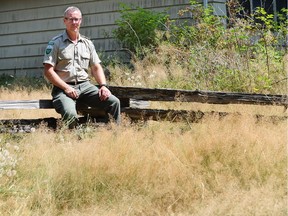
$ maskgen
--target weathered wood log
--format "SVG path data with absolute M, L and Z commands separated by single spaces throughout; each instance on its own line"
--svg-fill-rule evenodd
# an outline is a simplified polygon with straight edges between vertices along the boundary
M 199 123 L 205 118 L 211 117 L 218 118 L 219 120 L 223 119 L 228 116 L 236 116 L 241 117 L 241 113 L 218 112 L 216 111 L 203 112 L 199 110 L 195 111 L 185 110 L 173 110 L 151 109 L 127 108 L 123 108 L 122 113 L 125 113 L 131 120 L 136 122 L 139 121 L 157 120 L 162 120 L 174 122 L 185 121 L 191 123 Z M 27 133 L 32 132 L 40 126 L 38 125 L 43 125 L 47 127 L 47 128 L 56 129 L 58 124 L 59 119 L 55 118 L 43 118 L 41 119 L 20 119 L 0 120 L 0 133 L 7 133 L 25 132 Z M 253 115 L 255 122 L 268 121 L 274 123 L 278 123 L 282 121 L 287 121 L 288 116 L 273 116 L 257 115 Z M 89 122 L 91 126 L 94 125 L 97 127 L 102 122 L 101 116 L 99 120 L 99 118 L 89 117 L 89 119 L 86 117 L 81 117 L 78 122 L 81 124 Z M 93 109 L 89 111 L 91 111 L 93 115 Z
M 23 109 L 53 109 L 54 107 L 52 101 L 53 100 L 45 99 L 41 99 L 39 100 L 8 100 L 0 101 L 0 110 L 4 110 Z M 122 98 L 124 99 L 120 99 L 121 103 L 121 107 L 126 107 L 130 105 L 129 100 L 130 102 L 129 98 Z M 88 107 L 83 104 L 79 104 L 78 106 L 77 104 L 77 109 L 81 110 L 82 109 L 87 109 Z
M 49 109 L 53 108 L 53 106 L 52 101 L 47 99 L 48 100 L 43 99 L 45 100 L 8 100 L 0 101 L 0 110 L 4 110 L 5 109 L 9 110 L 10 109 Z
M 241 118 L 242 114 L 238 112 L 223 112 L 211 111 L 203 112 L 199 110 L 195 111 L 191 110 L 173 110 L 153 109 L 149 109 L 129 108 L 124 108 L 123 112 L 133 121 L 144 120 L 142 121 L 153 120 L 163 120 L 175 122 L 184 121 L 191 123 L 199 123 L 203 118 L 214 117 L 220 120 L 228 116 L 237 116 Z M 254 118 L 256 123 L 258 122 L 265 121 L 274 123 L 278 123 L 282 121 L 287 121 L 288 117 L 286 116 L 275 116 L 277 115 L 268 116 L 256 114 L 250 117 Z
M 52 117 L 48 118 L 30 119 L 14 119 L 0 120 L 0 133 L 9 132 L 9 133 L 24 132 L 33 132 L 34 129 L 38 127 L 42 124 L 49 128 L 51 128 L 56 129 L 57 125 L 57 119 Z
M 130 107 L 131 103 L 130 100 L 155 101 L 169 101 L 190 102 L 194 102 L 216 104 L 247 104 L 270 105 L 284 105 L 287 109 L 288 103 L 287 95 L 273 95 L 259 94 L 237 93 L 218 92 L 206 91 L 200 91 L 198 90 L 194 91 L 186 90 L 164 89 L 141 88 L 131 87 L 127 87 L 111 86 L 110 88 L 113 94 L 119 98 L 121 102 L 121 107 Z M 14 100 L 0 101 L 0 110 L 3 109 L 49 109 L 53 108 L 52 100 L 47 100 Z M 81 111 L 82 107 L 85 109 L 88 107 L 82 106 L 78 106 Z
M 199 110 L 198 111 L 178 110 L 174 110 L 152 109 L 148 109 L 130 108 L 126 108 L 122 111 L 133 121 L 144 120 L 144 121 L 151 120 L 163 120 L 175 122 L 184 121 L 182 120 L 188 121 L 192 123 L 198 123 L 204 116 L 213 115 L 218 117 L 221 118 L 228 115 L 230 113 L 226 112 L 203 112 Z
M 60 118 L 48 117 L 49 118 L 28 119 L 6 119 L 0 120 L 0 133 L 28 133 L 33 132 L 37 129 L 38 129 L 40 125 L 42 125 L 47 128 L 52 129 L 57 129 L 58 124 L 62 123 Z M 98 126 L 102 123 L 103 124 L 102 120 L 101 118 L 97 119 L 97 120 L 92 117 L 88 119 L 87 118 L 89 117 L 84 116 L 83 117 L 79 117 L 79 124 L 91 123 L 92 124 L 96 126 Z
M 220 92 L 206 91 L 196 90 L 194 91 L 188 90 L 166 89 L 148 88 L 126 87 L 110 86 L 110 90 L 119 98 L 132 98 L 137 100 L 158 101 L 169 101 L 190 102 L 194 102 L 216 104 L 247 104 L 270 105 L 282 105 L 287 106 L 288 102 L 287 95 L 280 95 L 258 94 L 241 93 L 227 92 Z

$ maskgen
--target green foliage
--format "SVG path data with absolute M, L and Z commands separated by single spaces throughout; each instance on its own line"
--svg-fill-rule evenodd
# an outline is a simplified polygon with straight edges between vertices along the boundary
M 224 30 L 224 26 L 220 17 L 213 15 L 213 11 L 212 7 L 203 8 L 205 7 L 192 1 L 192 6 L 183 10 L 179 10 L 179 15 L 182 16 L 186 13 L 192 14 L 193 21 L 181 23 L 171 23 L 170 30 L 170 41 L 177 46 L 184 47 L 188 48 L 196 44 L 200 44 L 204 46 L 215 46 L 223 34 Z
M 138 53 L 143 51 L 143 47 L 153 47 L 157 45 L 159 38 L 157 34 L 157 30 L 163 29 L 163 27 L 168 17 L 165 13 L 161 13 L 155 12 L 141 8 L 137 7 L 135 12 L 133 9 L 128 6 L 122 3 L 122 10 L 120 11 L 121 15 L 121 19 L 117 20 L 116 23 L 119 27 L 113 32 L 115 37 L 127 48 L 131 51 Z
M 145 40 L 147 43 L 142 42 L 142 38 L 148 38 L 145 30 L 147 26 L 143 25 L 144 21 L 139 22 L 139 17 L 147 18 L 148 16 L 144 10 L 140 9 L 135 13 L 124 9 L 122 18 L 118 32 L 123 42 L 131 42 L 130 49 L 135 48 L 136 57 L 140 47 L 145 44 L 145 56 L 135 60 L 135 65 L 143 60 L 143 69 L 147 72 L 137 72 L 137 65 L 132 73 L 131 71 L 131 77 L 142 77 L 137 82 L 153 87 L 181 88 L 186 89 L 205 89 L 221 91 L 253 92 L 260 93 L 278 93 L 283 94 L 286 90 L 286 84 L 287 76 L 285 69 L 284 57 L 286 50 L 283 45 L 287 44 L 286 40 L 287 32 L 287 9 L 283 9 L 277 14 L 278 20 L 276 21 L 274 15 L 268 13 L 262 8 L 257 8 L 254 14 L 250 16 L 243 15 L 239 16 L 239 14 L 244 14 L 243 9 L 239 4 L 235 9 L 235 5 L 229 4 L 232 8 L 227 10 L 233 12 L 230 17 L 221 17 L 214 15 L 212 7 L 205 8 L 200 4 L 195 1 L 191 1 L 191 6 L 179 11 L 179 17 L 183 16 L 188 13 L 192 18 L 185 21 L 177 20 L 168 20 L 165 35 L 166 40 L 159 43 L 152 42 Z M 166 74 L 157 84 L 154 80 L 151 84 L 146 82 L 154 69 L 161 65 Z M 130 27 L 127 23 L 133 23 L 133 28 Z M 149 52 L 150 44 L 153 48 Z M 141 26 L 141 31 L 136 28 Z M 157 26 L 154 19 L 155 28 Z M 163 50 L 163 46 L 168 47 Z
M 276 22 L 279 24 L 276 26 L 276 29 L 279 29 L 282 33 L 283 31 L 284 36 L 287 36 L 288 28 L 287 30 L 288 22 L 287 16 L 288 12 L 288 9 L 286 8 L 282 8 L 280 11 L 280 13 L 278 13 L 278 20 L 280 21 Z

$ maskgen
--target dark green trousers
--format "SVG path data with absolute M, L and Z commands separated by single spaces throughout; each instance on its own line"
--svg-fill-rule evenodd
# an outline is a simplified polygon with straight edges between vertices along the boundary
M 106 113 L 111 115 L 114 119 L 116 123 L 120 123 L 120 102 L 118 98 L 112 95 L 105 101 L 101 101 L 99 97 L 99 89 L 88 81 L 82 83 L 74 85 L 70 85 L 75 88 L 79 96 L 77 99 L 73 99 L 67 96 L 63 90 L 55 86 L 53 87 L 52 92 L 52 98 L 54 107 L 57 112 L 61 114 L 63 120 L 68 124 L 70 128 L 75 126 L 78 120 L 78 116 L 76 108 L 76 103 L 82 103 L 86 105 L 94 108 L 103 109 Z

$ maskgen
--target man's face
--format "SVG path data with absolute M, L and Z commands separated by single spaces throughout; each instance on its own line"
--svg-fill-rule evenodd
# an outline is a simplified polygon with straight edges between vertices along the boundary
M 79 32 L 80 27 L 82 20 L 82 16 L 80 12 L 78 11 L 73 11 L 75 12 L 68 13 L 64 18 L 64 24 L 66 25 L 66 29 L 69 31 L 75 32 Z

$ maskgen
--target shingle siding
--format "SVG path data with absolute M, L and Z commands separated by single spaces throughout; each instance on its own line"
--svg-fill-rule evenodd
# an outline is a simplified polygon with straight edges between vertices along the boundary
M 47 43 L 52 37 L 62 32 L 65 26 L 62 21 L 63 12 L 68 6 L 73 5 L 79 7 L 83 14 L 83 20 L 81 29 L 81 33 L 92 39 L 98 51 L 109 53 L 113 53 L 120 48 L 118 43 L 112 37 L 112 31 L 116 28 L 115 21 L 120 17 L 119 8 L 120 2 L 127 4 L 132 4 L 143 8 L 161 11 L 167 10 L 172 18 L 179 18 L 177 14 L 178 11 L 190 5 L 189 0 L 123 0 L 119 1 L 111 0 L 100 1 L 74 0 L 59 1 L 53 0 L 5 0 L 1 2 L 0 13 L 0 74 L 10 74 L 18 76 L 42 76 L 43 67 L 42 63 L 44 51 Z M 213 4 L 216 12 L 222 15 L 226 13 L 225 0 L 214 1 L 210 0 Z

